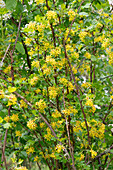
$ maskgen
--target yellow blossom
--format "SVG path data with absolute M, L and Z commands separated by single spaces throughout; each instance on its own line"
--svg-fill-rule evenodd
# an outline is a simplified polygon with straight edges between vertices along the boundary
M 91 84 L 87 82 L 86 82 L 82 84 L 82 87 L 86 88 L 91 87 Z
M 12 81 L 12 78 L 10 77 L 9 76 L 7 80 L 10 82 Z
M 42 129 L 45 125 L 46 124 L 42 122 L 41 124 L 40 122 L 40 126 Z
M 84 56 L 88 59 L 92 58 L 91 57 L 91 54 L 87 52 L 86 52 Z
M 56 152 L 59 153 L 65 148 L 61 145 L 59 143 L 56 147 Z
M 33 67 L 39 68 L 39 61 L 33 61 L 32 64 Z
M 25 40 L 25 44 L 28 45 L 30 45 L 32 40 L 31 38 L 26 38 Z
M 51 98 L 56 98 L 56 97 L 58 94 L 58 89 L 54 86 L 48 88 L 49 92 L 50 99 Z
M 91 157 L 94 158 L 97 156 L 97 152 L 95 152 L 95 151 L 91 149 L 90 151 L 91 153 Z
M 10 118 L 11 117 L 7 116 L 3 118 L 5 119 L 4 120 L 7 122 L 9 122 Z
M 30 29 L 30 31 L 34 32 L 36 28 L 35 24 L 36 26 L 36 22 L 30 21 L 30 23 L 28 25 L 28 29 Z
M 92 107 L 93 106 L 93 102 L 91 98 L 90 100 L 89 97 L 86 101 L 85 105 L 87 106 L 91 106 Z
M 9 66 L 5 68 L 4 71 L 5 73 L 9 73 L 11 70 L 11 66 Z
M 84 154 L 81 154 L 80 159 L 80 161 L 84 159 Z
M 89 34 L 85 31 L 79 33 L 79 38 L 80 36 L 81 41 L 84 41 L 84 38 Z
M 21 137 L 22 135 L 20 131 L 16 131 L 16 135 L 17 137 Z
M 0 99 L 4 98 L 5 95 L 3 91 L 4 90 L 0 90 Z
M 35 120 L 29 120 L 27 123 L 27 127 L 30 129 L 35 130 L 37 127 L 37 123 L 36 125 Z
M 20 105 L 21 109 L 22 107 L 27 108 L 27 104 L 22 100 L 20 100 Z
M 29 147 L 26 152 L 27 152 L 28 156 L 29 154 L 34 152 L 34 148 L 33 147 Z
M 17 122 L 19 119 L 18 114 L 14 114 L 10 117 L 13 122 Z
M 35 162 L 37 162 L 39 158 L 37 155 L 34 159 Z
M 41 90 L 40 89 L 36 89 L 35 91 L 37 94 L 41 92 Z
M 15 105 L 17 103 L 17 99 L 15 95 L 14 94 L 10 94 L 10 95 L 6 97 L 9 99 L 8 102 L 8 106 L 13 105 Z
M 43 102 L 43 98 L 42 100 L 41 98 L 39 102 L 36 102 L 36 107 L 37 105 L 40 112 L 44 112 L 44 110 L 47 106 L 45 102 L 44 100 Z
M 45 3 L 44 2 L 44 0 L 35 0 L 35 1 L 37 5 Z
M 56 111 L 52 113 L 52 117 L 56 118 L 61 117 L 61 114 L 58 110 L 54 110 Z
M 37 76 L 33 76 L 35 77 L 31 78 L 29 82 L 32 86 L 36 84 L 39 78 Z
M 61 54 L 61 50 L 60 47 L 56 47 L 56 48 L 51 50 L 50 54 L 56 57 L 57 56 L 60 54 Z
M 56 19 L 57 15 L 55 11 L 52 11 L 51 10 L 47 11 L 47 15 L 46 13 L 47 16 L 48 21 L 49 20 Z
M 76 13 L 72 10 L 69 10 L 68 13 L 69 17 L 69 21 L 72 21 L 75 17 Z
M 65 86 L 69 85 L 68 84 L 68 80 L 64 78 L 60 78 L 59 82 Z

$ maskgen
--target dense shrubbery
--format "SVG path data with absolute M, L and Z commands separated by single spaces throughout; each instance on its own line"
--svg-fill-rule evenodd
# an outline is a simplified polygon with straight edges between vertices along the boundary
M 31 0 L 4 0 L 4 3 L 0 1 L 1 8 L 0 12 L 1 16 L 1 31 L 0 74 L 0 142 L 2 153 L 0 151 L 1 161 L 1 169 L 27 169 L 32 169 L 35 161 L 40 170 L 43 163 L 46 166 L 50 169 L 62 170 L 69 169 L 79 170 L 84 169 L 88 170 L 93 169 L 113 169 L 113 108 L 112 110 L 113 102 L 113 18 L 112 9 L 107 1 L 99 0 L 92 1 L 88 0 L 36 0 L 29 2 Z M 12 163 L 8 164 L 11 159 Z

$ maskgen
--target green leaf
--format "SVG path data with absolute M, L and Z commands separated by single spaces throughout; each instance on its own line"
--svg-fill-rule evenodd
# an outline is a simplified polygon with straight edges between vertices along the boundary
M 15 9 L 17 4 L 17 0 L 6 0 L 6 7 L 7 9 L 12 11 L 13 10 Z
M 3 108 L 3 107 L 0 103 L 0 110 L 4 109 Z
M 18 52 L 24 55 L 25 53 L 25 51 L 22 44 L 18 42 L 16 45 L 16 48 Z
M 2 126 L 6 129 L 8 129 L 12 126 L 11 125 L 10 123 L 6 123 Z

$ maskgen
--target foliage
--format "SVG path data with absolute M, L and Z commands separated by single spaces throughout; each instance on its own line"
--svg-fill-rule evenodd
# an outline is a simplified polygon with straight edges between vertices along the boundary
M 1 21 L 0 32 L 1 36 L 0 68 L 0 141 L 2 153 L 0 151 L 2 169 L 10 167 L 15 170 L 19 169 L 23 170 L 32 168 L 36 162 L 40 170 L 42 163 L 50 169 L 72 169 L 76 170 L 85 169 L 113 169 L 113 108 L 113 17 L 112 9 L 107 1 L 99 0 L 92 1 L 88 0 L 32 0 L 4 0 L 4 2 L 0 1 L 1 9 L 0 8 Z M 8 164 L 11 159 L 12 163 Z

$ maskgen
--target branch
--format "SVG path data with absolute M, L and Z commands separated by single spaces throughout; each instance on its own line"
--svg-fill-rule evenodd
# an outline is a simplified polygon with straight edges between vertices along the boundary
M 113 143 L 110 148 L 106 149 L 103 153 L 101 153 L 94 158 L 94 159 L 90 161 L 85 165 L 88 165 L 97 160 L 97 159 L 110 152 L 111 149 L 113 149 Z
M 72 27 L 73 23 L 75 22 L 76 16 L 75 17 L 72 22 L 70 26 L 69 32 L 65 41 L 65 44 L 70 34 Z M 77 14 L 79 12 L 80 8 L 85 1 L 86 0 L 83 0 L 80 5 L 77 11 Z
M 10 47 L 10 43 L 7 48 L 3 58 L 0 64 L 0 67 L 2 67 L 4 60 Z

